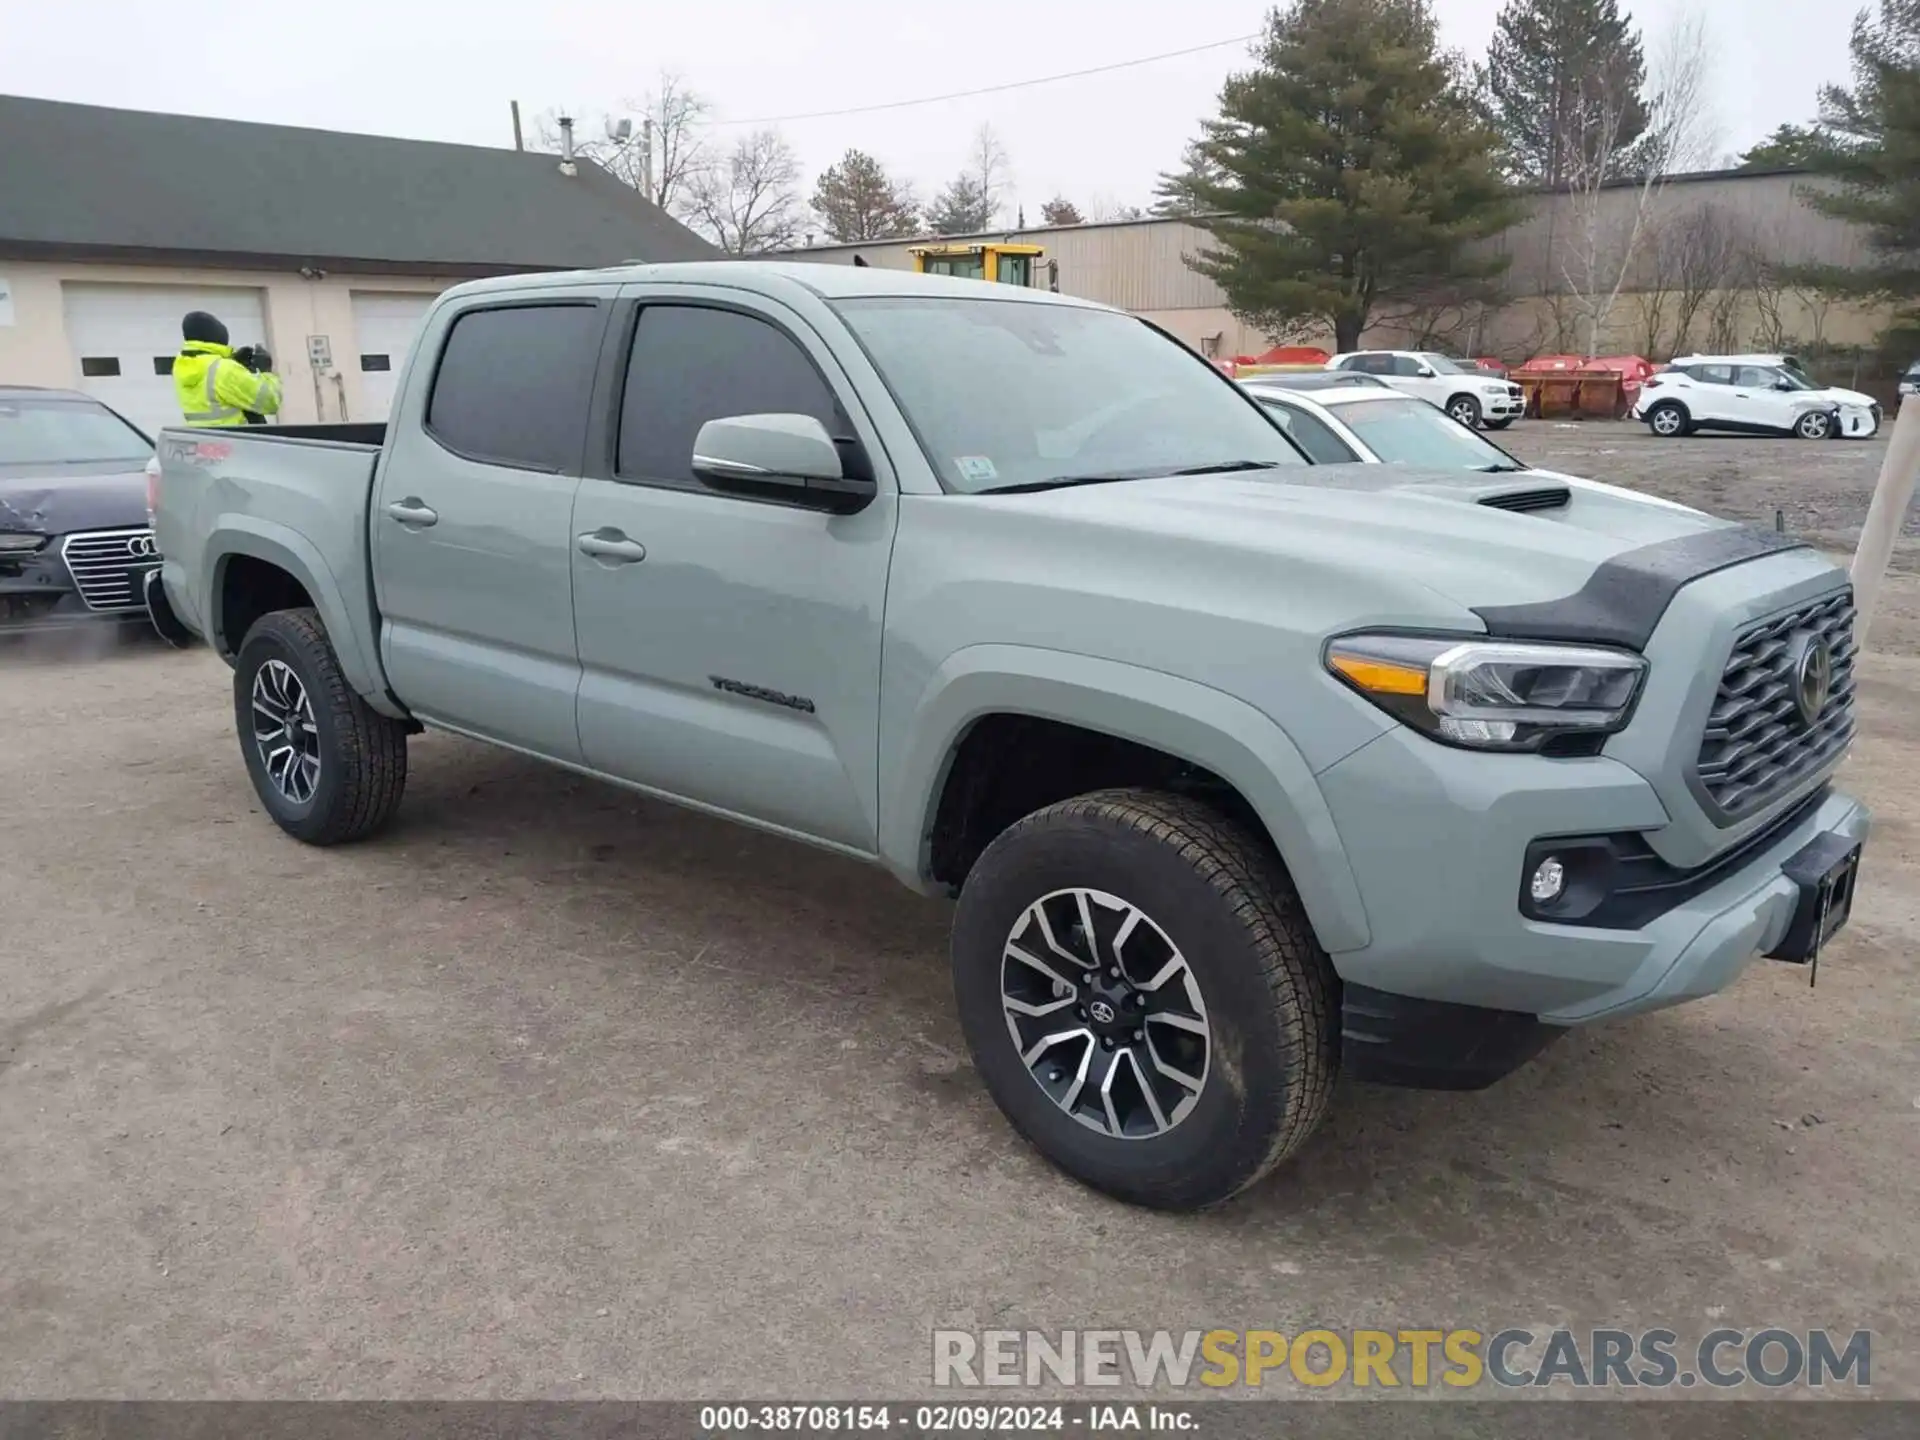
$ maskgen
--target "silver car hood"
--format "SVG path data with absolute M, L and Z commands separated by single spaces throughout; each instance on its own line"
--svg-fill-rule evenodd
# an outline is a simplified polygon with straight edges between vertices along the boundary
M 1746 528 L 1682 507 L 1595 485 L 1576 485 L 1534 473 L 1491 474 L 1373 464 L 1295 466 L 1280 470 L 1090 484 L 1016 496 L 971 498 L 1076 527 L 1150 534 L 1181 550 L 1256 552 L 1298 571 L 1335 570 L 1372 577 L 1383 588 L 1419 587 L 1465 608 L 1535 604 L 1577 591 L 1600 566 L 1624 553 L 1698 534 Z M 1564 484 L 1568 500 L 1550 508 L 1516 511 L 1486 503 Z

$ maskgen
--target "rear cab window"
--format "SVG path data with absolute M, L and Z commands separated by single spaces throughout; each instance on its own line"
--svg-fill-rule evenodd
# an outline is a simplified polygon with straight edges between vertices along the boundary
M 445 448 L 469 460 L 552 473 L 578 473 L 585 444 L 586 421 L 603 313 L 593 301 L 514 302 L 466 310 L 454 320 L 443 343 L 428 402 L 425 429 Z

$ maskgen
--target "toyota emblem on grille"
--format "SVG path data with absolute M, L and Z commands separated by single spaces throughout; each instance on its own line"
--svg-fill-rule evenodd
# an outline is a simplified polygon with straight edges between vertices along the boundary
M 127 538 L 126 547 L 128 555 L 134 558 L 143 558 L 152 557 L 156 552 L 155 542 L 151 534 L 141 534 Z
M 1802 641 L 1793 676 L 1793 699 L 1802 723 L 1810 728 L 1817 722 L 1827 702 L 1832 680 L 1832 653 L 1826 642 L 1815 636 L 1807 636 Z

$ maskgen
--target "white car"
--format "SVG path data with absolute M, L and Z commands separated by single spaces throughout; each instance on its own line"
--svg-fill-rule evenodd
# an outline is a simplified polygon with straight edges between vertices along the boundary
M 1456 468 L 1491 474 L 1523 474 L 1566 487 L 1635 497 L 1643 502 L 1693 514 L 1703 513 L 1658 497 L 1575 476 L 1531 467 L 1437 408 L 1382 386 L 1342 383 L 1355 378 L 1309 373 L 1282 377 L 1266 376 L 1242 382 L 1315 464 L 1405 464 L 1428 468 Z
M 1394 389 L 1436 405 L 1464 425 L 1503 429 L 1524 413 L 1525 399 L 1521 386 L 1438 353 L 1391 350 L 1372 350 L 1337 354 L 1328 361 L 1326 368 L 1372 374 Z
M 1676 437 L 1702 430 L 1760 434 L 1789 434 L 1811 440 L 1872 437 L 1881 425 L 1880 407 L 1870 396 L 1851 390 L 1818 386 L 1786 356 L 1683 356 L 1644 382 L 1630 414 L 1662 437 Z

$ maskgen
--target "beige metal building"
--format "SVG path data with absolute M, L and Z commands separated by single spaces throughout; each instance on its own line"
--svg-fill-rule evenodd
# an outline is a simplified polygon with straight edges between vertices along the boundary
M 1614 185 L 1595 195 L 1533 196 L 1526 219 L 1488 244 L 1510 258 L 1500 303 L 1463 312 L 1442 307 L 1378 325 L 1366 338 L 1371 345 L 1433 344 L 1459 351 L 1518 359 L 1541 352 L 1585 350 L 1665 357 L 1680 348 L 1775 349 L 1786 343 L 1844 345 L 1870 342 L 1883 317 L 1794 289 L 1776 278 L 1781 262 L 1853 265 L 1867 257 L 1861 230 L 1821 214 L 1804 203 L 1810 177 L 1792 171 L 1708 173 L 1673 177 L 1647 196 L 1636 185 Z M 1185 262 L 1211 242 L 1205 231 L 1185 219 L 1153 219 L 1014 230 L 948 240 L 1012 241 L 1044 247 L 1031 283 L 1140 313 L 1208 355 L 1257 354 L 1279 339 L 1332 346 L 1330 332 L 1270 337 L 1231 315 L 1221 289 Z M 911 270 L 913 240 L 807 247 L 790 258 Z

